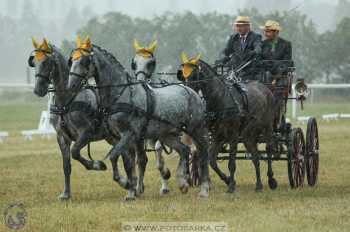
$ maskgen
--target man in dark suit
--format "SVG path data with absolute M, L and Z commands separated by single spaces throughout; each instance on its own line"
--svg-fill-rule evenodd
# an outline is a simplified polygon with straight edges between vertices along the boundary
M 264 32 L 265 38 L 267 38 L 263 41 L 262 48 L 262 60 L 266 60 L 265 65 L 266 69 L 271 72 L 272 75 L 281 75 L 287 73 L 288 67 L 293 66 L 292 57 L 292 47 L 291 42 L 288 41 L 279 37 L 279 33 L 282 29 L 278 22 L 269 20 L 261 28 Z
M 256 57 L 260 57 L 262 49 L 262 36 L 256 33 L 251 30 L 251 23 L 249 17 L 245 16 L 238 16 L 235 21 L 234 25 L 234 29 L 236 33 L 230 36 L 223 51 L 222 51 L 220 59 L 216 61 L 216 64 L 224 64 L 232 66 L 235 69 Z M 255 67 L 255 63 L 253 62 L 243 69 L 238 75 L 244 79 L 256 79 L 256 75 L 258 72 Z

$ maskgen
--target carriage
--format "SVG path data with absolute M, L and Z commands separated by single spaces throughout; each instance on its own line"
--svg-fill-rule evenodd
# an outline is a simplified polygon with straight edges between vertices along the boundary
M 287 165 L 290 188 L 298 188 L 303 186 L 306 173 L 307 181 L 309 186 L 315 186 L 317 182 L 319 163 L 319 142 L 317 121 L 314 117 L 310 117 L 307 122 L 306 137 L 301 127 L 293 127 L 286 117 L 288 100 L 300 101 L 302 108 L 307 95 L 307 86 L 302 79 L 297 79 L 293 62 L 288 60 L 281 61 L 273 60 L 261 60 L 260 81 L 270 88 L 277 100 L 278 108 L 275 119 L 273 137 L 273 152 L 272 161 L 287 161 Z M 285 67 L 286 71 L 278 76 L 273 75 L 267 70 L 271 65 Z M 234 72 L 231 67 L 221 65 L 216 67 L 218 75 L 227 76 L 230 72 Z M 246 150 L 238 149 L 236 159 L 239 160 L 251 160 L 251 156 Z M 228 145 L 225 145 L 217 159 L 220 160 L 229 160 L 229 150 Z M 267 151 L 259 149 L 260 160 L 268 160 Z M 291 97 L 293 90 L 296 94 L 295 97 Z M 271 188 L 275 188 L 272 183 L 268 182 Z M 266 142 L 262 139 L 258 142 L 262 144 Z M 277 80 L 276 82 L 272 84 L 273 80 Z

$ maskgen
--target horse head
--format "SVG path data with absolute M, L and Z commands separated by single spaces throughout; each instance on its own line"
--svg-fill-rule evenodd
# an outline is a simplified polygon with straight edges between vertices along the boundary
M 80 36 L 78 36 L 76 42 L 77 47 L 72 53 L 69 59 L 68 63 L 70 67 L 68 86 L 68 90 L 69 89 L 75 92 L 79 91 L 82 86 L 82 84 L 86 82 L 91 73 L 94 72 L 94 66 L 92 61 L 93 59 L 93 46 L 88 35 L 83 42 Z
M 133 45 L 136 53 L 133 59 L 132 60 L 131 67 L 137 80 L 149 80 L 154 72 L 156 67 L 156 60 L 154 56 L 154 53 L 157 46 L 157 41 L 153 41 L 148 47 L 144 47 L 140 45 L 138 41 L 135 39 Z
M 34 46 L 34 51 L 30 55 L 28 59 L 28 65 L 33 68 L 35 68 L 35 82 L 34 93 L 38 96 L 42 97 L 46 95 L 48 91 L 49 84 L 51 83 L 51 77 L 55 67 L 55 63 L 53 55 L 53 49 L 45 37 L 40 45 L 35 38 L 32 38 L 33 48 Z

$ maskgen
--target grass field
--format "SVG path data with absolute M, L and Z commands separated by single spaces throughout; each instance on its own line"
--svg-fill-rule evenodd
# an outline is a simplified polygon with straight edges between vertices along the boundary
M 60 202 L 57 197 L 63 189 L 63 176 L 61 156 L 54 139 L 48 140 L 37 138 L 32 141 L 24 141 L 19 132 L 19 130 L 36 128 L 41 109 L 45 106 L 45 99 L 39 100 L 34 98 L 21 104 L 5 103 L 0 104 L 0 130 L 7 130 L 11 136 L 5 143 L 0 144 L 0 210 L 4 210 L 8 205 L 17 202 L 23 203 L 28 214 L 27 223 L 22 231 L 121 231 L 121 222 L 130 221 L 187 221 L 198 222 L 215 221 L 228 223 L 231 231 L 350 231 L 350 121 L 320 122 L 319 127 L 321 146 L 319 184 L 314 188 L 306 187 L 291 191 L 288 182 L 286 162 L 274 163 L 275 176 L 279 183 L 278 189 L 273 191 L 268 188 L 266 175 L 263 176 L 264 188 L 263 193 L 255 193 L 255 176 L 252 163 L 239 160 L 237 174 L 237 193 L 227 195 L 225 186 L 211 170 L 211 176 L 214 184 L 210 194 L 210 198 L 206 200 L 197 198 L 198 189 L 192 189 L 185 195 L 178 191 L 174 177 L 170 180 L 171 193 L 166 196 L 159 196 L 160 180 L 155 164 L 153 154 L 149 154 L 149 161 L 145 181 L 146 187 L 144 195 L 135 202 L 123 202 L 125 192 L 113 181 L 109 163 L 107 172 L 88 172 L 78 163 L 72 160 L 72 200 L 68 202 Z M 109 148 L 104 142 L 92 144 L 94 158 L 102 158 Z M 178 158 L 175 154 L 166 157 L 166 162 L 174 174 Z M 348 105 L 332 106 L 350 112 Z M 1 220 L 0 231 L 10 231 Z M 327 105 L 322 108 L 314 107 L 314 113 L 322 112 Z M 266 164 L 262 163 L 262 173 L 266 173 Z

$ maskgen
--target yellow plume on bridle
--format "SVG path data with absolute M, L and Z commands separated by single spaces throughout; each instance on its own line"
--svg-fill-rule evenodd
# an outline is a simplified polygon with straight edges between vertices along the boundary
M 193 71 L 195 66 L 198 66 L 200 58 L 201 58 L 201 54 L 198 55 L 194 58 L 189 59 L 187 54 L 184 52 L 181 53 L 182 67 L 183 65 L 182 69 L 183 75 L 185 79 L 188 79 L 191 75 Z
M 158 41 L 156 40 L 151 43 L 148 47 L 144 47 L 140 45 L 138 41 L 135 38 L 134 40 L 133 47 L 134 47 L 136 54 L 138 54 L 146 58 L 152 57 L 154 54 L 155 50 L 157 46 Z
M 89 36 L 86 37 L 84 43 L 82 40 L 80 36 L 81 35 L 77 35 L 76 43 L 77 49 L 73 52 L 72 57 L 73 60 L 77 60 L 81 58 L 82 56 L 86 56 L 91 54 L 92 45 L 91 40 Z
M 35 38 L 33 36 L 32 38 L 32 42 L 33 46 L 35 49 L 34 55 L 36 60 L 38 61 L 42 61 L 46 56 L 47 54 L 51 54 L 52 53 L 52 49 L 49 44 L 49 43 L 46 38 L 44 38 L 42 44 L 39 44 Z

